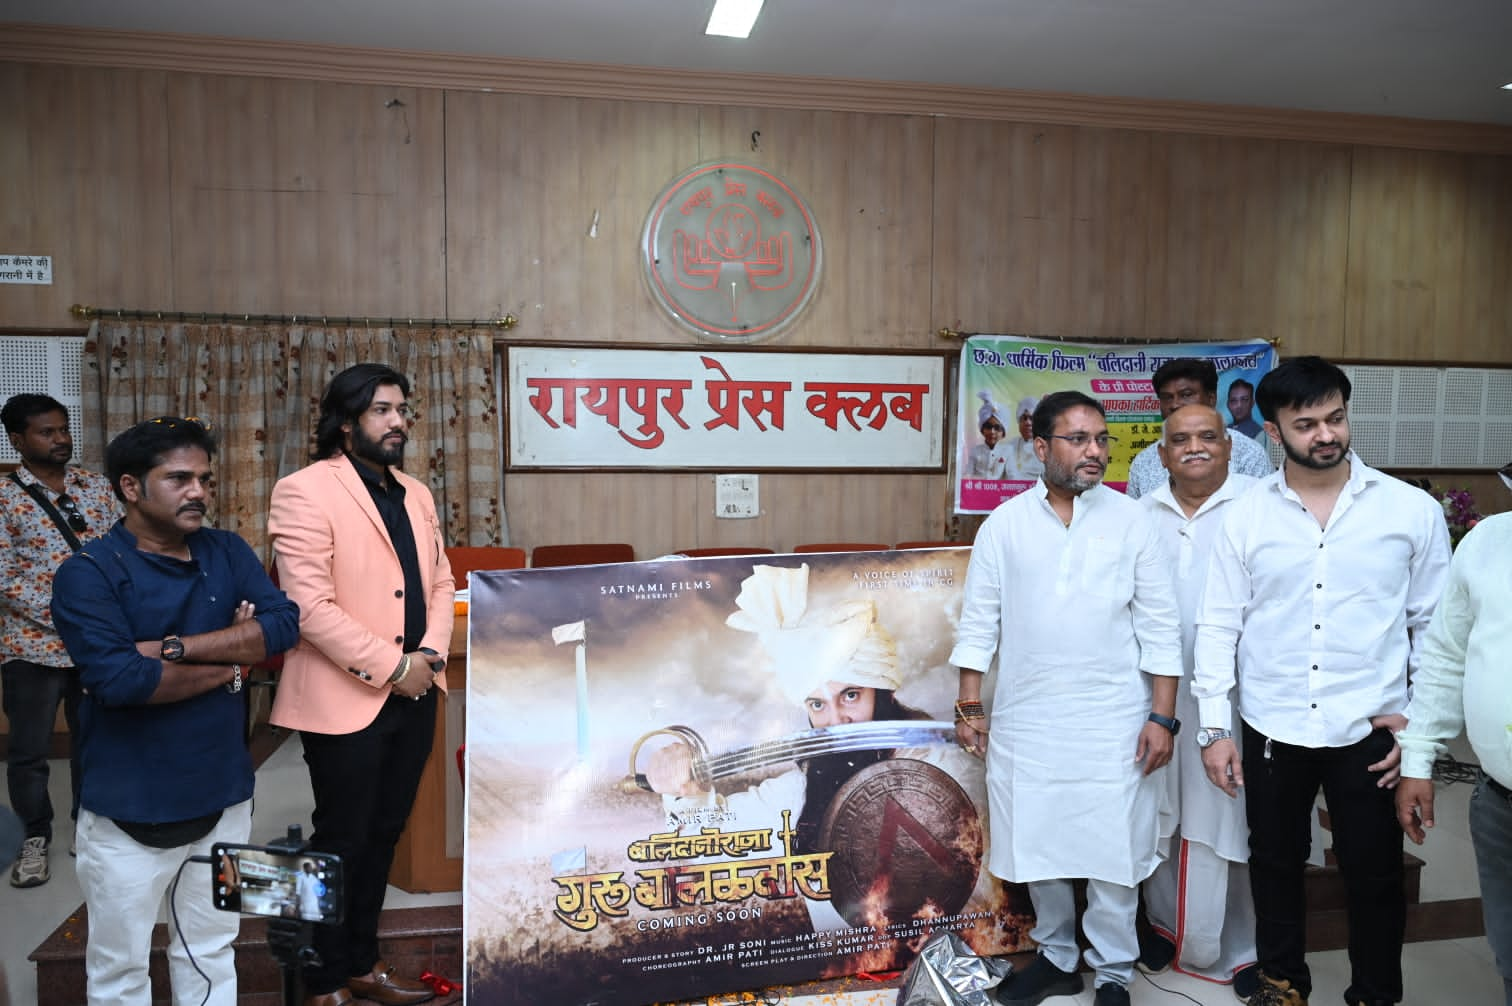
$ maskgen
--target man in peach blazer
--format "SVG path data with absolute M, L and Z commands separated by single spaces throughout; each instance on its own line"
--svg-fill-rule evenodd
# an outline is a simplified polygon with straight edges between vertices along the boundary
M 282 588 L 300 604 L 300 643 L 286 657 L 271 717 L 273 724 L 300 730 L 314 795 L 312 848 L 343 858 L 347 908 L 344 926 L 316 926 L 314 943 L 323 963 L 303 969 L 307 1006 L 344 1006 L 357 998 L 398 1006 L 432 998 L 429 985 L 395 975 L 379 956 L 376 931 L 395 847 L 406 823 L 434 739 L 436 686 L 444 690 L 444 667 L 452 633 L 454 585 L 432 496 L 425 485 L 397 470 L 412 421 L 407 377 L 382 364 L 359 364 L 337 374 L 321 399 L 314 463 L 276 483 L 268 521 Z

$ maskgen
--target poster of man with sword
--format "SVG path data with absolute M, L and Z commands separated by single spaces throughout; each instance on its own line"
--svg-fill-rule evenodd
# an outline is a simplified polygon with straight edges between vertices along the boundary
M 958 751 L 949 717 L 957 682 L 948 661 L 969 552 L 950 549 L 901 552 L 679 559 L 617 565 L 473 574 L 471 596 L 468 719 L 469 780 L 464 901 L 471 1002 L 646 1003 L 906 965 L 934 932 L 957 931 L 981 955 L 1026 949 L 1031 918 L 1025 892 L 994 881 L 983 867 L 987 834 L 982 764 Z

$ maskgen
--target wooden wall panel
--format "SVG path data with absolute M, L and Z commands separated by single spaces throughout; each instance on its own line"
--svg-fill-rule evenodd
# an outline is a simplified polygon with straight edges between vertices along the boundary
M 168 89 L 172 174 L 172 209 L 175 310 L 426 317 L 445 315 L 443 106 L 441 92 L 230 77 L 174 75 Z
M 699 160 L 730 158 L 768 168 L 781 176 L 803 196 L 815 214 L 823 241 L 824 271 L 819 291 L 803 316 L 772 344 L 835 347 L 921 348 L 932 345 L 929 274 L 933 121 L 928 118 L 757 108 L 719 107 L 705 109 L 701 120 Z M 752 151 L 752 133 L 760 134 Z
M 0 284 L 0 322 L 11 326 L 54 327 L 75 324 L 67 311 L 71 303 L 165 305 L 171 302 L 170 266 L 168 128 L 164 108 L 165 73 L 0 63 L 0 160 L 0 248 L 9 253 L 48 254 L 54 259 L 52 286 Z
M 1478 363 L 1512 361 L 1512 159 L 1356 147 L 1351 187 L 1350 269 L 1347 287 L 1348 319 L 1345 352 L 1357 358 Z
M 1342 288 L 1347 264 L 1348 190 L 1348 148 L 1271 141 L 1177 135 L 1155 138 L 1161 207 L 1147 274 L 1151 292 L 1144 336 L 1157 340 L 1281 338 L 1283 354 L 1338 354 L 1343 340 Z
M 1144 270 L 1148 259 L 1151 136 L 1124 131 L 941 119 L 937 125 L 933 270 L 937 324 L 969 330 L 1090 338 L 1141 336 L 1146 292 Z
M 510 95 L 453 93 L 447 95 L 449 304 L 454 317 L 493 317 L 509 311 L 521 320 L 512 337 L 530 341 L 680 342 L 689 337 L 659 313 L 640 277 L 636 245 L 653 198 L 680 170 L 698 161 L 698 110 L 694 106 Z

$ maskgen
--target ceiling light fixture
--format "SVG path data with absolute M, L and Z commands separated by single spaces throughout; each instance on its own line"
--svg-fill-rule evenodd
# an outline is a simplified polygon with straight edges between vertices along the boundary
M 762 9 L 764 0 L 716 0 L 706 30 L 704 34 L 744 39 L 749 37 L 755 22 Z

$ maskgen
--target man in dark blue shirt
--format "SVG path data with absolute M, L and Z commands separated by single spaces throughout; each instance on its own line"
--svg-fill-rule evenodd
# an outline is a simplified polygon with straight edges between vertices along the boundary
M 291 647 L 297 639 L 298 609 L 270 580 L 251 548 L 235 534 L 205 527 L 215 439 L 199 420 L 164 417 L 138 424 L 116 437 L 106 450 L 106 472 L 126 514 L 109 532 L 64 562 L 55 576 L 52 609 L 56 626 L 80 674 L 84 695 L 80 711 L 81 804 L 77 838 L 77 873 L 90 914 L 86 966 L 89 1004 L 147 1004 L 151 998 L 148 974 L 151 931 L 170 883 L 190 856 L 207 855 L 213 842 L 247 842 L 254 772 L 243 734 L 242 666 Z M 208 1003 L 235 1006 L 237 991 L 232 945 L 240 919 L 210 906 L 208 866 L 192 865 L 185 872 L 186 895 L 172 907 L 183 936 L 170 942 L 168 952 L 175 1002 L 201 1002 L 209 979 Z

